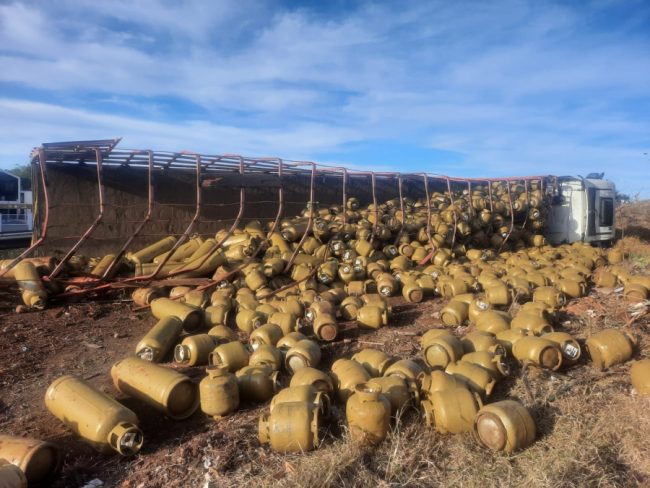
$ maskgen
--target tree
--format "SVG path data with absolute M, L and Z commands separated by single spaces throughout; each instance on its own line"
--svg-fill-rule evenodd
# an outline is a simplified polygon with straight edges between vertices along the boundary
M 617 191 L 616 194 L 616 200 L 618 203 L 629 202 L 631 199 L 629 195 Z
M 8 172 L 16 176 L 27 179 L 31 181 L 31 164 L 25 164 L 23 165 L 17 165 L 12 168 Z

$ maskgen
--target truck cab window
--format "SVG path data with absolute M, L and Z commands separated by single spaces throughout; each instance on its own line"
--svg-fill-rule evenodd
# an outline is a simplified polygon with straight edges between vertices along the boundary
M 612 226 L 613 224 L 614 209 L 613 198 L 601 198 L 600 203 L 599 222 L 600 226 Z

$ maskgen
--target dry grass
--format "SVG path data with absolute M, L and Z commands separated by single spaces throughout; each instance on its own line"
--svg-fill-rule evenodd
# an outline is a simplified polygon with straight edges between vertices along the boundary
M 274 454 L 253 462 L 248 472 L 222 479 L 233 486 L 242 483 L 252 486 L 274 486 L 278 485 L 319 487 L 332 486 L 486 486 L 636 486 L 650 482 L 650 448 L 647 441 L 650 431 L 649 398 L 630 394 L 626 366 L 617 372 L 605 374 L 593 373 L 588 366 L 583 366 L 572 376 L 543 375 L 531 381 L 535 395 L 534 403 L 529 404 L 539 428 L 539 438 L 533 446 L 512 456 L 489 452 L 479 447 L 470 434 L 453 436 L 442 436 L 423 427 L 414 413 L 407 414 L 402 424 L 395 428 L 388 440 L 376 449 L 361 450 L 345 439 L 327 439 L 324 448 L 304 455 L 286 457 Z M 524 390 L 522 378 L 517 378 L 510 390 L 514 396 Z

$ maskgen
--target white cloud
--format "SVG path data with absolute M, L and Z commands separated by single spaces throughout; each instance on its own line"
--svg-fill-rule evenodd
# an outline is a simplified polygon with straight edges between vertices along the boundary
M 447 172 L 527 173 L 542 167 L 549 172 L 584 172 L 604 168 L 633 190 L 639 175 L 649 180 L 642 153 L 648 151 L 650 124 L 647 118 L 650 65 L 648 36 L 638 33 L 650 14 L 643 1 L 632 6 L 639 11 L 599 27 L 595 19 L 617 4 L 597 3 L 583 6 L 510 0 L 495 3 L 397 2 L 360 4 L 345 14 L 325 15 L 306 8 L 291 11 L 263 1 L 187 2 L 110 0 L 88 4 L 67 0 L 36 3 L 7 3 L 0 6 L 0 80 L 19 88 L 13 99 L 7 94 L 0 105 L 0 159 L 4 162 L 28 153 L 30 147 L 45 140 L 78 139 L 124 135 L 126 145 L 174 150 L 184 148 L 210 152 L 238 152 L 310 159 L 316 153 L 345 154 L 346 143 L 382 140 L 452 151 L 464 157 L 461 163 L 435 168 Z M 197 108 L 189 115 L 173 111 L 174 99 Z
M 333 147 L 358 137 L 353 129 L 327 127 L 317 123 L 301 123 L 291 131 L 268 129 L 254 129 L 215 124 L 200 120 L 191 120 L 180 123 L 167 123 L 150 121 L 137 118 L 112 115 L 36 102 L 0 98 L 0 110 L 6 123 L 3 129 L 3 138 L 8 142 L 0 147 L 0 160 L 6 164 L 17 161 L 24 161 L 31 148 L 47 141 L 78 140 L 81 133 L 84 139 L 100 139 L 123 136 L 122 147 L 129 148 L 176 151 L 189 150 L 210 154 L 239 153 L 248 155 L 283 154 L 291 146 L 293 156 L 304 157 L 313 151 Z

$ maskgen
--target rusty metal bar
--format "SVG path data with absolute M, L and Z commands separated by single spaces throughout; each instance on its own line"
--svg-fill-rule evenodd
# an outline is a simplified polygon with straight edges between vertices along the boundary
M 506 236 L 499 247 L 497 253 L 500 253 L 504 246 L 507 242 L 514 228 L 514 210 L 512 201 L 512 197 L 509 184 L 506 184 L 507 191 L 510 210 L 511 221 L 509 230 Z
M 105 208 L 104 191 L 102 177 L 102 158 L 103 158 L 100 148 L 95 148 L 97 181 L 98 187 L 99 210 L 98 214 L 93 222 L 90 226 L 55 267 L 48 277 L 51 280 L 56 278 L 67 262 L 76 252 L 83 243 L 88 238 L 101 222 L 103 218 Z
M 529 209 L 530 200 L 529 195 L 528 180 L 524 180 L 524 184 L 526 196 L 526 205 L 525 216 L 522 225 L 521 224 L 520 230 L 524 229 L 528 221 Z
M 170 250 L 163 258 L 153 272 L 147 276 L 131 278 L 129 281 L 142 281 L 154 279 L 167 262 L 171 259 L 176 250 L 185 242 L 186 242 L 200 217 L 200 214 L 202 202 L 201 179 L 202 169 L 201 156 L 197 154 L 195 155 L 196 161 L 196 197 L 195 212 L 192 219 L 183 233 Z
M 152 173 L 153 169 L 153 154 L 151 150 L 147 151 L 148 155 L 147 187 L 148 191 L 147 206 L 147 211 L 145 216 L 136 229 L 128 238 L 116 255 L 113 261 L 102 275 L 102 279 L 105 280 L 109 278 L 128 247 L 139 234 L 147 223 L 150 221 L 154 205 L 154 194 L 153 177 Z
M 423 176 L 425 192 L 425 197 L 427 201 L 427 221 L 426 230 L 428 239 L 430 244 L 432 248 L 432 252 L 435 252 L 436 247 L 432 239 L 431 232 L 431 215 L 432 217 L 431 211 L 430 198 L 428 182 L 428 177 L 426 173 L 424 173 Z
M 375 172 L 371 172 L 371 186 L 373 203 L 374 215 L 374 220 L 372 228 L 372 232 L 371 237 L 369 242 L 372 244 L 376 235 L 376 231 L 378 223 L 378 213 L 376 193 L 376 176 Z
M 198 269 L 211 257 L 214 252 L 216 252 L 231 235 L 238 226 L 241 219 L 244 213 L 245 207 L 245 186 L 240 186 L 240 204 L 238 213 L 233 223 L 227 232 L 225 236 L 222 237 L 220 241 L 215 243 L 197 264 L 192 268 L 185 268 L 179 271 L 172 272 L 168 273 L 167 277 L 171 277 Z M 245 167 L 243 157 L 240 160 L 239 172 L 243 175 L 245 171 Z
M 457 217 L 457 213 L 454 208 L 452 212 L 454 220 L 454 225 L 451 244 L 451 249 L 453 249 L 455 242 L 457 230 L 457 223 L 458 225 Z M 447 185 L 448 192 L 450 200 L 450 206 L 454 206 L 455 203 L 451 189 L 450 177 L 445 177 Z
M 398 181 L 398 192 L 400 204 L 400 210 L 402 215 L 402 219 L 400 229 L 394 242 L 394 245 L 398 245 L 400 239 L 403 233 L 403 230 L 405 226 L 405 222 L 406 218 L 405 211 L 403 196 L 403 184 L 402 177 L 399 172 L 397 177 Z
M 304 232 L 296 248 L 292 254 L 285 268 L 285 272 L 288 272 L 293 264 L 297 255 L 301 249 L 310 231 L 313 224 L 315 191 L 315 185 L 316 163 L 309 163 L 311 167 L 310 189 L 309 214 L 308 222 Z
M 246 261 L 229 272 L 219 276 L 208 283 L 197 288 L 199 290 L 209 289 L 216 285 L 220 282 L 228 279 L 243 269 L 254 260 L 256 256 L 266 244 L 266 242 L 262 241 L 251 255 Z M 278 210 L 274 221 L 267 235 L 268 239 L 275 231 L 284 211 L 284 202 L 283 185 L 281 183 L 278 189 Z M 278 168 L 278 175 L 281 181 L 283 174 L 283 163 L 282 159 L 279 159 Z
M 348 174 L 346 168 L 341 168 L 342 172 L 342 198 L 343 202 L 342 209 L 343 217 L 342 215 L 343 221 L 343 226 L 347 225 L 347 180 Z

